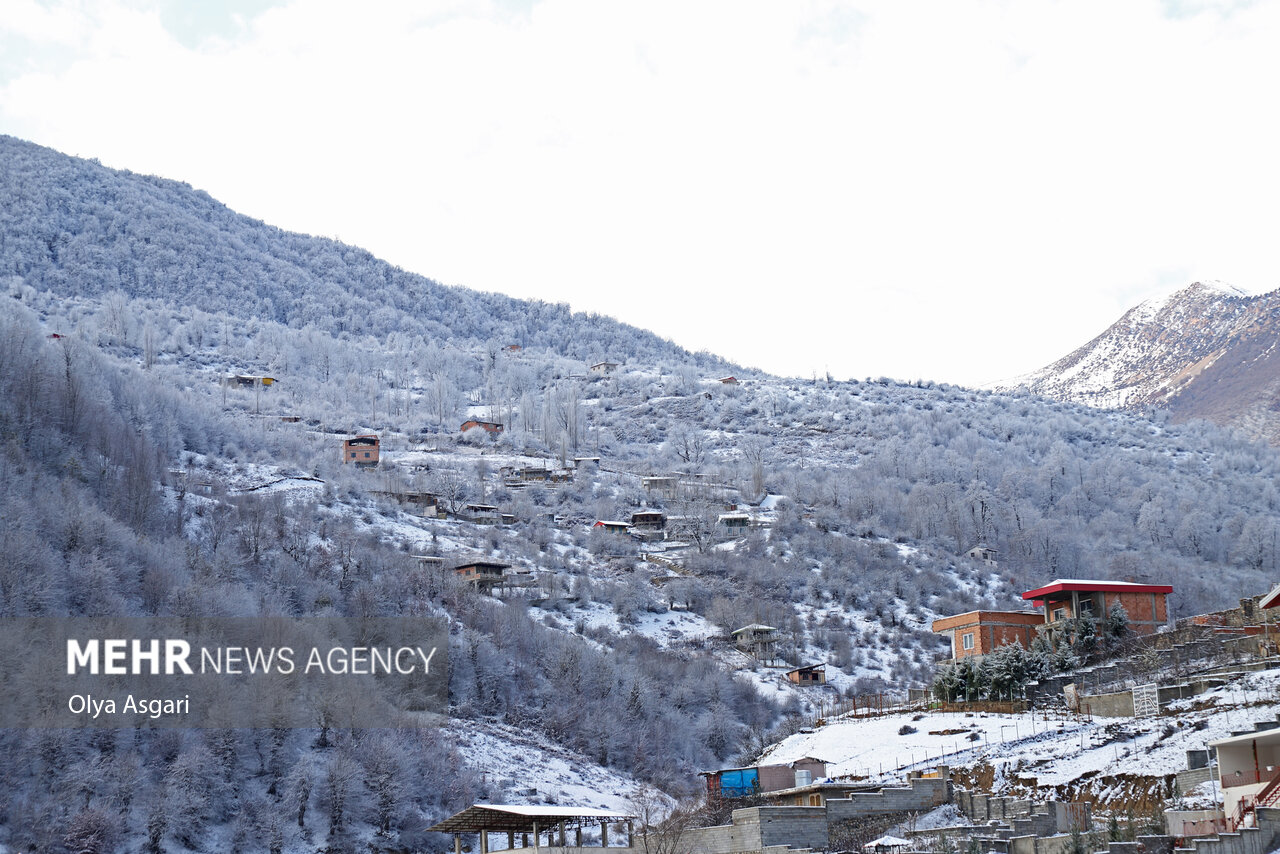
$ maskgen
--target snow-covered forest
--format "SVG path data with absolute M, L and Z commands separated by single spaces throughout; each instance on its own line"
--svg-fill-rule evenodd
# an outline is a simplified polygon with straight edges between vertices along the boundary
M 776 378 L 681 348 L 613 320 L 436 284 L 333 241 L 290 234 L 234 214 L 188 186 L 106 169 L 10 138 L 0 138 L 0 436 L 0 615 L 446 615 L 451 622 L 450 726 L 430 731 L 0 731 L 0 844 L 57 851 L 95 832 L 109 850 L 313 850 L 319 845 L 442 848 L 423 828 L 470 801 L 572 797 L 571 789 L 521 775 L 521 761 L 558 751 L 613 785 L 612 798 L 643 785 L 680 797 L 698 789 L 697 771 L 752 757 L 804 710 L 834 695 L 924 688 L 946 643 L 928 630 L 937 615 L 1020 605 L 1019 593 L 1061 576 L 1133 579 L 1172 584 L 1171 606 L 1178 617 L 1225 607 L 1267 588 L 1277 571 L 1277 451 L 1205 423 L 1173 425 L 1159 412 L 1138 416 L 929 383 Z M 727 644 L 728 633 L 749 622 L 778 627 L 787 664 L 827 663 L 828 687 L 796 689 Z M 530 580 L 520 596 L 487 596 L 454 577 L 446 567 L 476 556 L 505 562 Z M 506 524 L 421 516 L 390 496 L 429 491 L 449 510 L 492 504 Z M 667 539 L 646 544 L 592 526 L 647 508 L 668 515 Z M 371 471 L 342 465 L 340 440 L 366 431 L 380 434 L 383 464 Z M 570 469 L 568 483 L 513 485 L 503 468 Z M 227 386 L 226 374 L 271 375 L 274 385 Z M 999 551 L 996 567 L 962 556 L 979 542 Z M 502 434 L 458 430 L 469 417 L 503 423 Z M 733 530 L 722 519 L 730 507 L 753 524 Z

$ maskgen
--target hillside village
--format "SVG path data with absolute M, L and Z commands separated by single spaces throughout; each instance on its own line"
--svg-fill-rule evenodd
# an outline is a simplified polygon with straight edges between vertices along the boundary
M 609 826 L 626 836 L 611 847 L 648 850 L 652 834 L 666 850 L 723 854 L 766 849 L 777 852 L 818 850 L 1055 852 L 1104 851 L 1266 852 L 1274 848 L 1280 829 L 1280 661 L 1276 653 L 1280 589 L 1242 600 L 1236 608 L 1172 622 L 1163 617 L 1168 586 L 1110 582 L 1063 581 L 1026 593 L 1044 612 L 977 612 L 935 622 L 935 628 L 954 637 L 952 663 L 977 660 L 979 670 L 1003 649 L 1032 649 L 1025 632 L 998 633 L 1012 614 L 1037 618 L 1036 637 L 1051 636 L 1106 602 L 1160 619 L 1135 621 L 1120 645 L 1076 673 L 1018 688 L 1019 700 L 1003 702 L 944 697 L 939 684 L 934 696 L 834 704 L 809 726 L 765 750 L 755 765 L 703 772 L 706 799 L 651 826 L 647 815 L 560 805 L 555 807 L 475 805 L 435 827 L 454 836 L 456 851 L 471 833 L 483 852 L 539 846 L 566 848 L 566 827 L 572 828 L 575 849 L 586 843 L 609 847 Z M 750 626 L 755 644 L 772 629 Z
M 391 616 L 449 621 L 449 720 L 433 730 L 0 731 L 0 851 L 61 850 L 73 829 L 119 841 L 117 850 L 431 850 L 534 847 L 644 846 L 648 854 L 858 848 L 884 835 L 880 850 L 1127 851 L 1131 836 L 1187 838 L 1270 822 L 1268 804 L 1238 809 L 1276 766 L 1262 737 L 1251 784 L 1236 739 L 1276 714 L 1270 589 L 1280 570 L 1280 458 L 1274 449 L 1213 426 L 926 382 L 772 377 L 599 317 L 440 286 L 335 242 L 284 233 L 234 214 L 186 186 L 128 175 L 5 138 L 8 191 L 17 209 L 0 248 L 6 272 L 0 327 L 0 513 L 0 606 L 5 616 Z M 1188 815 L 1156 829 L 1155 807 Z

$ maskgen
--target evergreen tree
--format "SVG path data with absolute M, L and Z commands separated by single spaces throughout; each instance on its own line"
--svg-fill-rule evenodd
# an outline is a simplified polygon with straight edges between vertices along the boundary
M 1131 635 L 1131 629 L 1128 614 L 1121 603 L 1116 602 L 1109 609 L 1103 624 L 1103 642 L 1105 651 L 1109 654 L 1116 652 Z

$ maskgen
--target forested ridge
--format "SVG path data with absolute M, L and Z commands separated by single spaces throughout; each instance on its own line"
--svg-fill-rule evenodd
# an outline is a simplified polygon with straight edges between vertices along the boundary
M 0 336 L 0 615 L 446 615 L 450 621 L 450 726 L 422 732 L 209 731 L 0 731 L 0 842 L 18 850 L 170 850 L 345 850 L 361 844 L 424 849 L 444 846 L 423 828 L 471 800 L 520 798 L 522 752 L 556 748 L 627 786 L 645 784 L 677 796 L 696 791 L 698 770 L 748 760 L 822 697 L 927 686 L 943 642 L 928 630 L 934 617 L 977 608 L 1021 607 L 1020 593 L 1058 577 L 1130 578 L 1172 584 L 1179 617 L 1227 606 L 1271 586 L 1280 536 L 1277 451 L 1203 422 L 1177 425 L 1158 411 L 1136 416 L 939 384 L 775 378 L 691 353 L 614 321 L 434 284 L 330 241 L 294 235 L 238 216 L 184 185 L 122 173 L 7 138 L 0 141 L 0 274 L 5 278 Z M 725 635 L 750 621 L 778 627 L 787 663 L 826 662 L 828 693 L 779 686 L 777 675 L 727 650 Z M 412 554 L 503 560 L 535 578 L 537 596 L 497 599 L 416 562 Z M 644 507 L 668 514 L 671 568 L 641 559 L 641 544 L 591 528 Z M 385 496 L 397 490 L 428 490 L 449 504 L 492 503 L 514 521 L 498 526 L 416 516 Z M 515 464 L 573 468 L 574 457 L 598 458 L 562 485 L 513 488 L 498 469 Z M 358 472 L 339 460 L 340 439 L 365 430 L 381 434 L 386 466 Z M 471 746 L 486 725 L 530 734 L 512 755 L 479 756 Z M 727 534 L 720 519 L 731 502 L 762 524 Z M 706 486 L 667 495 L 644 487 L 652 474 Z M 271 374 L 273 388 L 226 386 L 226 373 Z M 468 416 L 502 421 L 501 436 L 458 430 Z M 998 568 L 961 556 L 978 542 L 998 549 Z M 612 374 L 586 370 L 605 358 L 620 364 Z
M 364 250 L 327 239 L 287 232 L 234 212 L 188 184 L 111 169 L 0 134 L 0 275 L 18 276 L 27 284 L 66 296 L 101 296 L 117 290 L 136 298 L 156 297 L 213 313 L 275 321 L 293 328 L 311 327 L 336 337 L 419 336 L 463 346 L 493 340 L 552 350 L 576 359 L 596 360 L 622 348 L 650 361 L 671 356 L 713 370 L 728 363 L 707 353 L 691 355 L 654 335 L 599 315 L 572 312 L 566 304 L 522 300 L 442 284 L 383 262 Z

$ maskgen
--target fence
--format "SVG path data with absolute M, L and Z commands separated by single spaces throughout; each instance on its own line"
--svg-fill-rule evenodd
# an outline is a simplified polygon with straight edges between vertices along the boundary
M 845 719 L 849 718 L 878 717 L 910 711 L 923 711 L 926 706 L 920 702 L 906 702 L 901 697 L 884 693 L 873 694 L 843 698 L 819 699 L 813 714 L 813 725 L 819 726 L 831 719 L 840 718 Z

